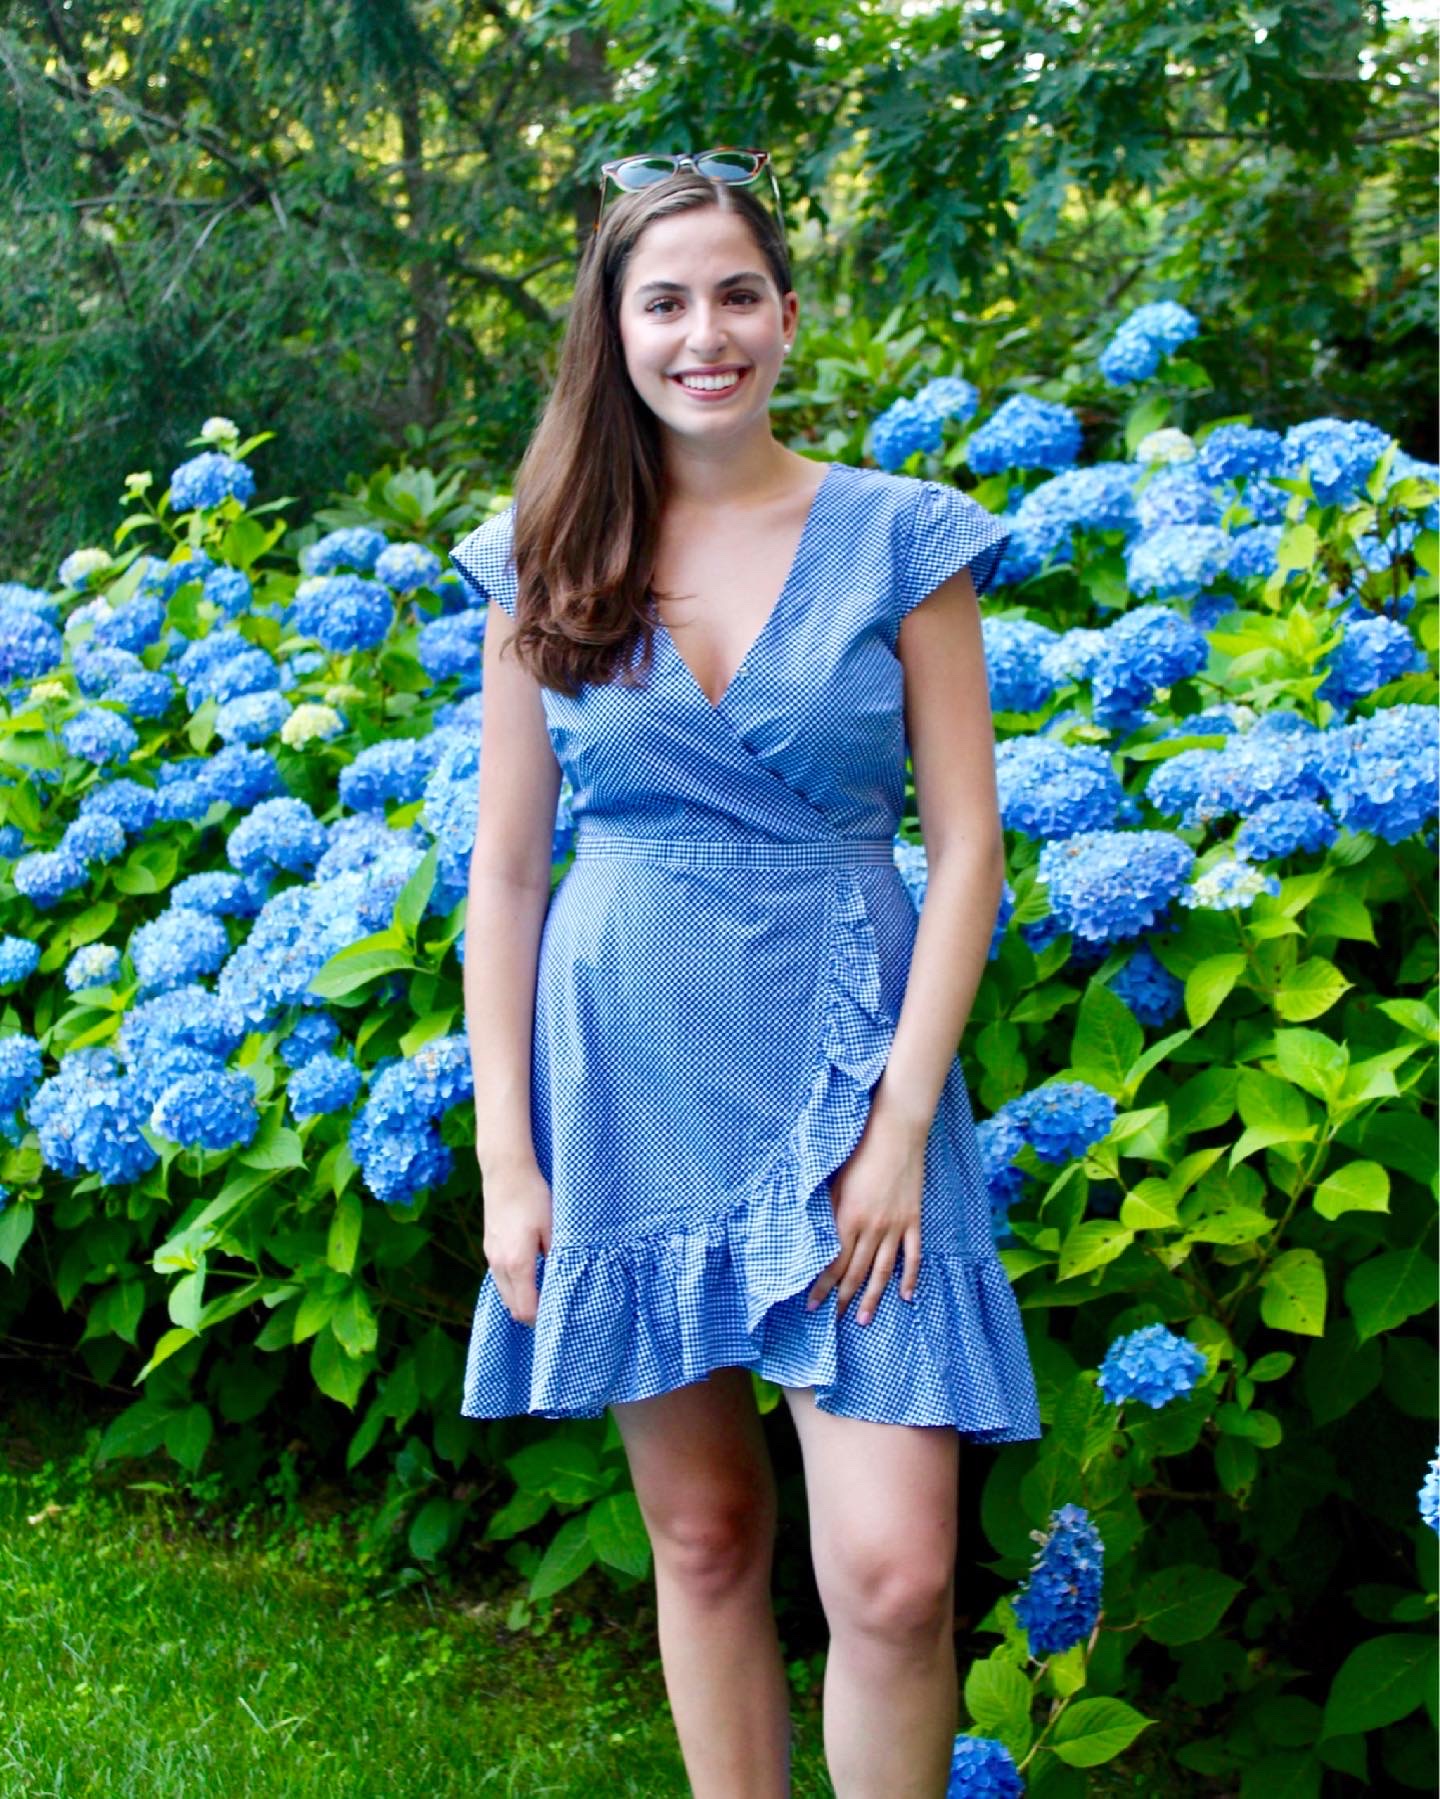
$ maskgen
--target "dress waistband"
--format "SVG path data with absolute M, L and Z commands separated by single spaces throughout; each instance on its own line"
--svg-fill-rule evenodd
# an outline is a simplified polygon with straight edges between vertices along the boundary
M 643 837 L 576 825 L 575 860 L 606 856 L 664 862 L 679 866 L 762 865 L 784 867 L 842 867 L 894 863 L 892 838 L 850 838 L 777 841 L 758 839 L 728 840 L 710 837 Z

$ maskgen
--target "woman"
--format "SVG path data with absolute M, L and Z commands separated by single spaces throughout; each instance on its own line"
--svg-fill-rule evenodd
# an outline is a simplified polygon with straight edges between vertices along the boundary
M 995 1251 L 957 1043 L 984 968 L 1004 878 L 978 596 L 994 574 L 1008 530 L 949 486 L 803 458 L 775 442 L 767 408 L 799 312 L 781 232 L 743 184 L 703 177 L 701 159 L 614 203 L 583 258 L 554 391 L 517 475 L 516 501 L 457 545 L 455 563 L 487 602 L 484 735 L 465 965 L 488 1264 L 466 1367 L 465 1416 L 615 1416 L 654 1549 L 661 1652 L 682 1751 L 697 1799 L 765 1799 L 788 1792 L 788 1695 L 769 1592 L 776 1497 L 749 1370 L 781 1384 L 802 1444 L 817 1581 L 831 1630 L 825 1694 L 826 1756 L 841 1799 L 933 1799 L 944 1791 L 958 1709 L 952 1621 L 958 1443 L 1038 1437 L 1034 1384 L 1015 1302 Z M 907 742 L 930 864 L 919 922 L 891 854 L 904 799 Z M 577 819 L 575 860 L 551 897 L 552 832 L 563 768 Z

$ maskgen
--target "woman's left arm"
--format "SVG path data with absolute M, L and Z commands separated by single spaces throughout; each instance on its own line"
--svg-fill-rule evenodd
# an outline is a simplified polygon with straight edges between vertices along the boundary
M 865 1281 L 858 1321 L 869 1322 L 903 1248 L 902 1298 L 913 1299 L 921 1256 L 920 1219 L 925 1149 L 939 1100 L 984 971 L 1005 879 L 1004 848 L 996 785 L 993 732 L 978 600 L 967 568 L 945 580 L 902 620 L 896 650 L 904 670 L 905 716 L 928 873 L 904 998 L 885 1071 L 873 1091 L 871 1109 L 860 1144 L 831 1184 L 843 1251 L 811 1287 L 812 1308 L 837 1286 L 840 1312 Z
M 897 646 L 905 677 L 905 712 L 928 879 L 905 994 L 887 1067 L 874 1092 L 872 1109 L 899 1126 L 927 1136 L 985 968 L 1005 878 L 1004 846 L 996 786 L 993 730 L 978 602 L 969 571 L 961 569 L 903 620 Z

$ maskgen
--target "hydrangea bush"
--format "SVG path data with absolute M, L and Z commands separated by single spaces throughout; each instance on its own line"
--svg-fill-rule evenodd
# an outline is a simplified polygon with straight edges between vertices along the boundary
M 1434 1603 L 1434 1302 L 1437 476 L 1367 423 L 1318 419 L 1281 434 L 1241 420 L 1174 422 L 1165 393 L 1138 391 L 1112 442 L 1094 442 L 1054 389 L 986 402 L 961 375 L 935 375 L 874 421 L 876 461 L 917 474 L 964 464 L 1014 532 L 983 616 L 1009 874 L 964 1046 L 998 1244 L 1026 1316 L 1047 1434 L 990 1455 L 980 1516 L 1006 1596 L 980 1625 L 1000 1641 L 969 1670 L 952 1792 L 1082 1791 L 1086 1770 L 1128 1750 L 1165 1759 L 1163 1783 L 1249 1775 L 1316 1792 L 1328 1772 L 1384 1783 L 1420 1766 Z M 611 1422 L 473 1424 L 457 1416 L 466 1328 L 483 1270 L 460 982 L 466 861 L 474 830 L 485 616 L 439 556 L 485 508 L 420 470 L 377 477 L 336 514 L 291 531 L 247 461 L 264 443 L 215 418 L 162 494 L 137 474 L 112 546 L 76 549 L 44 591 L 0 583 L 0 985 L 1 1319 L 58 1300 L 95 1378 L 139 1389 L 101 1446 L 248 1481 L 296 1431 L 384 1473 L 400 1551 L 433 1560 L 474 1520 L 527 1584 L 513 1626 L 596 1563 L 623 1585 L 647 1574 L 649 1549 Z M 1164 382 L 1199 323 L 1162 304 L 1118 322 L 1096 386 Z M 894 855 L 916 907 L 926 902 L 925 849 L 908 825 Z M 553 844 L 557 878 L 570 855 L 569 792 L 562 786 Z

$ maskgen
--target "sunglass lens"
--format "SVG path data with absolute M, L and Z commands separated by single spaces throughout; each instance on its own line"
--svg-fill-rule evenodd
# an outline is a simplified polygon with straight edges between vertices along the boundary
M 672 157 L 643 158 L 637 157 L 624 160 L 614 172 L 614 178 L 621 187 L 631 191 L 643 189 L 674 174 L 676 166 Z
M 712 153 L 699 157 L 696 167 L 699 173 L 706 178 L 730 181 L 743 181 L 752 178 L 760 166 L 758 157 L 738 150 Z

